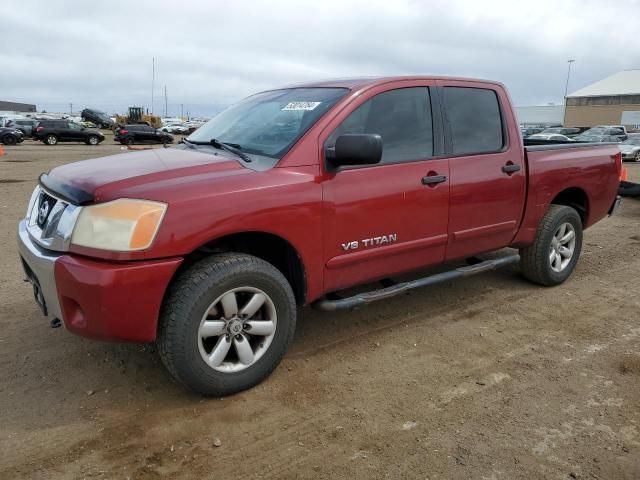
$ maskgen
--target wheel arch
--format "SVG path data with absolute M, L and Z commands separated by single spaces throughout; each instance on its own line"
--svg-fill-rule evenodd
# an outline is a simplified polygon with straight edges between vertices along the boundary
M 258 257 L 270 263 L 282 273 L 291 285 L 297 303 L 302 306 L 306 300 L 307 287 L 306 270 L 302 257 L 294 246 L 287 240 L 281 236 L 273 233 L 261 231 L 243 231 L 224 235 L 209 241 L 185 256 L 183 264 L 175 275 L 202 258 L 218 253 L 232 252 L 237 253 L 244 253 Z
M 556 194 L 554 198 L 551 200 L 550 204 L 569 206 L 575 209 L 578 213 L 581 219 L 583 227 L 588 226 L 589 214 L 589 198 L 585 190 L 579 187 L 569 187 Z

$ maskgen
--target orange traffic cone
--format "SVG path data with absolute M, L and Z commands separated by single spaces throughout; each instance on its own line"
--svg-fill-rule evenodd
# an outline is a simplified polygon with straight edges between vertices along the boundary
M 628 179 L 628 170 L 626 167 L 622 167 L 620 177 L 620 181 L 627 181 Z
M 5 154 L 4 146 L 1 143 L 0 146 L 0 156 L 6 155 Z

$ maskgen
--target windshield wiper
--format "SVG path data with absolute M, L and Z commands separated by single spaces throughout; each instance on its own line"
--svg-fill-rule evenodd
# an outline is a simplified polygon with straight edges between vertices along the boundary
M 222 142 L 216 139 L 211 139 L 210 144 L 216 148 L 225 150 L 226 151 L 235 154 L 246 162 L 252 162 L 251 158 L 240 150 L 240 145 L 231 143 Z
M 183 138 L 180 143 L 183 143 L 189 147 L 189 148 L 194 149 L 196 144 L 195 142 L 188 141 L 188 140 Z
M 212 139 L 208 142 L 200 141 L 193 141 L 184 139 L 183 142 L 189 146 L 190 148 L 194 148 L 193 145 L 207 145 L 212 146 L 217 149 L 221 149 L 233 154 L 240 158 L 246 162 L 250 163 L 252 160 L 249 156 L 240 150 L 240 144 L 222 142 L 216 139 Z

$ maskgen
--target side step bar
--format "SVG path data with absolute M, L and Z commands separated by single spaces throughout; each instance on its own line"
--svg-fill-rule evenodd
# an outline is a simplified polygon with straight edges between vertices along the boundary
M 317 301 L 312 304 L 312 307 L 319 310 L 331 312 L 336 310 L 351 309 L 363 306 L 373 302 L 394 296 L 413 289 L 436 284 L 493 270 L 519 262 L 520 258 L 519 254 L 515 254 L 495 259 L 487 260 L 471 265 L 461 267 L 445 272 L 440 273 L 376 290 L 359 294 L 346 298 L 333 300 L 326 298 Z

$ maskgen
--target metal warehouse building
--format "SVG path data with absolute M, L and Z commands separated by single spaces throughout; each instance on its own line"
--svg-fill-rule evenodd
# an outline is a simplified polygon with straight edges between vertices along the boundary
M 640 70 L 626 70 L 615 74 L 579 90 L 567 96 L 565 114 L 564 125 L 571 127 L 588 127 L 603 124 L 620 124 L 630 127 L 640 126 Z
M 36 105 L 6 101 L 0 101 L 0 111 L 21 112 L 36 112 Z

